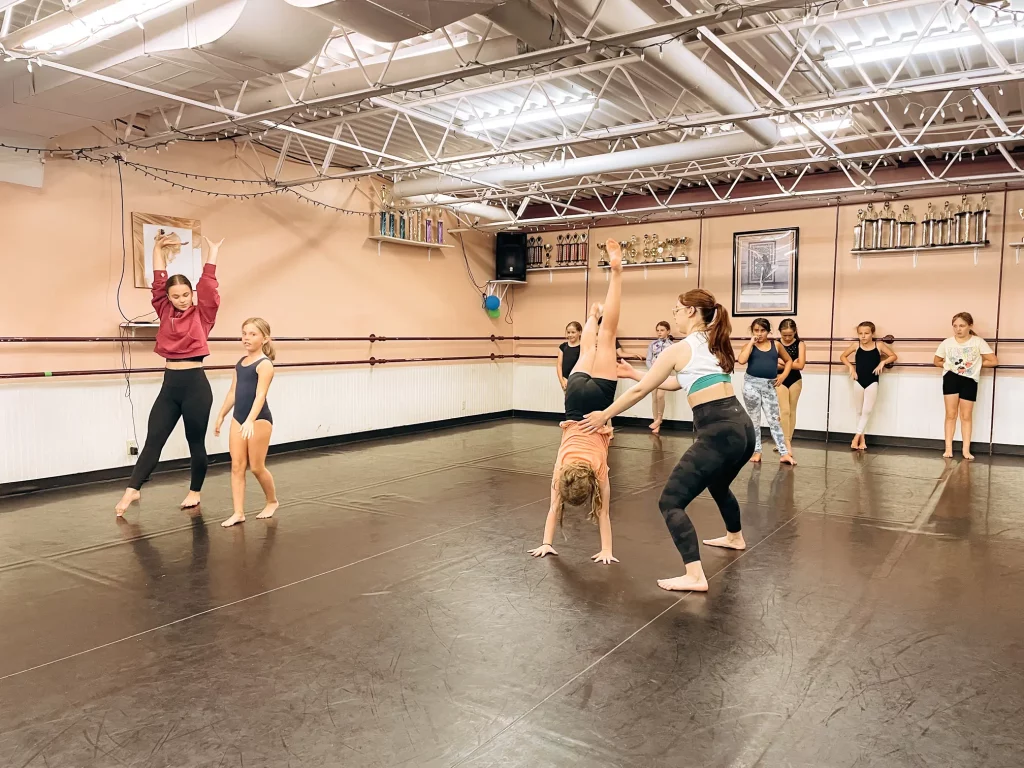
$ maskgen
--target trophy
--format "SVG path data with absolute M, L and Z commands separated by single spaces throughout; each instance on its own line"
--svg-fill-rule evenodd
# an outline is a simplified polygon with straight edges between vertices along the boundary
M 857 212 L 858 223 L 854 227 L 854 241 L 853 250 L 864 250 L 865 217 L 865 213 L 864 209 L 859 209 Z
M 555 260 L 556 266 L 563 266 L 564 260 L 564 243 L 565 235 L 559 234 L 556 239 L 556 258 Z
M 936 228 L 935 213 L 933 204 L 929 201 L 926 211 L 925 217 L 922 222 L 922 232 L 921 245 L 928 247 L 936 245 Z
M 895 247 L 896 239 L 896 219 L 893 213 L 890 202 L 886 201 L 877 223 L 876 236 L 876 241 L 880 244 L 876 247 L 887 249 L 891 249 Z
M 878 217 L 874 209 L 873 203 L 868 203 L 865 215 L 864 224 L 864 239 L 866 247 L 870 249 L 875 249 L 880 247 L 880 231 Z
M 434 242 L 433 225 L 431 209 L 425 209 L 425 242 L 430 243 Z
M 549 243 L 545 243 L 543 246 L 545 256 L 544 261 L 544 267 L 551 267 L 551 255 L 552 245 Z
M 607 253 L 607 245 L 603 242 L 599 242 L 597 246 L 599 253 L 599 258 L 598 265 L 602 267 L 609 266 L 609 261 Z
M 916 229 L 915 217 L 910 209 L 909 205 L 904 205 L 897 224 L 897 247 L 913 247 L 915 240 L 915 227 Z
M 435 221 L 437 240 L 437 244 L 440 245 L 444 244 L 444 232 L 443 209 L 436 209 L 435 217 Z
M 580 256 L 580 265 L 587 265 L 589 262 L 588 232 L 581 233 Z
M 406 211 L 404 207 L 400 207 L 398 215 L 398 237 L 401 239 L 407 239 L 407 222 Z
M 388 228 L 388 219 L 387 215 L 388 203 L 387 188 L 382 183 L 380 191 L 379 231 L 379 236 L 387 236 Z
M 970 203 L 966 194 L 964 194 L 954 216 L 954 235 L 952 239 L 952 244 L 967 244 L 971 242 L 971 221 L 973 218 Z
M 983 193 L 977 210 L 972 213 L 973 227 L 973 231 L 972 242 L 985 245 L 988 245 L 987 221 L 990 211 L 987 205 L 987 194 Z
M 942 225 L 940 245 L 949 245 L 956 242 L 954 237 L 956 221 L 955 214 L 949 201 L 944 202 L 942 214 Z

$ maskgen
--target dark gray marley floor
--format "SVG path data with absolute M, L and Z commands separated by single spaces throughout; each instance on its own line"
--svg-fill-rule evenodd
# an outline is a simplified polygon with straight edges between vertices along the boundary
M 691 437 L 619 428 L 611 453 L 615 552 L 622 564 L 600 567 L 587 558 L 598 550 L 597 531 L 573 510 L 556 544 L 562 556 L 534 561 L 525 551 L 539 544 L 559 431 L 554 424 L 510 420 L 270 458 L 283 504 L 276 518 L 224 530 L 217 524 L 230 513 L 229 482 L 223 466 L 211 471 L 198 515 L 176 509 L 188 482 L 183 473 L 162 474 L 144 489 L 144 504 L 119 525 L 112 512 L 121 484 L 100 484 L 0 500 L 0 766 L 20 768 L 148 766 L 384 767 L 519 766 L 793 768 L 1024 766 L 1024 479 L 1019 459 L 949 463 L 935 453 L 883 448 L 856 455 L 841 445 L 797 443 L 798 468 L 748 467 L 733 486 L 743 505 L 747 552 L 703 551 L 712 590 L 704 596 L 659 591 L 655 579 L 681 574 L 681 563 L 657 509 L 659 489 Z M 711 499 L 700 498 L 690 511 L 701 536 L 721 535 L 723 524 Z M 258 487 L 249 479 L 249 509 L 261 509 Z

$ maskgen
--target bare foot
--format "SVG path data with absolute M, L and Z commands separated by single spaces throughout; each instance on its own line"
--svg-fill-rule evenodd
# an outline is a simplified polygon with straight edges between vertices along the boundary
M 267 503 L 263 511 L 257 515 L 257 519 L 265 519 L 272 518 L 279 506 L 279 502 L 276 501 L 272 502 L 267 502 Z
M 199 506 L 200 502 L 200 492 L 190 490 L 186 497 L 181 503 L 180 508 L 185 509 L 193 508 Z
M 656 432 L 660 427 L 662 423 L 662 419 L 656 419 L 649 425 L 649 429 Z
M 122 517 L 130 505 L 137 502 L 141 499 L 141 494 L 139 490 L 128 488 L 125 491 L 121 499 L 115 507 L 117 517 Z
M 780 457 L 780 464 L 788 464 L 792 466 L 796 466 L 797 462 L 791 453 Z
M 855 451 L 859 449 L 859 441 L 857 436 L 855 436 L 851 442 L 850 447 L 850 449 Z
M 753 463 L 760 463 L 762 458 L 760 453 L 754 453 L 751 457 L 750 462 Z
M 660 435 L 660 425 L 656 427 L 652 427 L 651 430 L 653 435 Z
M 975 458 L 973 454 L 967 451 L 963 451 L 963 458 L 966 460 L 971 461 L 975 460 Z
M 947 458 L 949 459 L 953 458 L 953 453 L 951 448 L 947 448 L 944 452 L 943 454 L 943 458 Z
M 684 575 L 684 576 L 667 579 L 659 579 L 657 583 L 660 588 L 669 591 L 683 591 L 708 592 L 708 583 L 706 578 L 696 578 Z
M 229 518 L 221 523 L 222 527 L 226 528 L 241 523 L 245 522 L 245 517 L 244 512 L 240 513 L 236 512 Z
M 599 303 L 595 302 L 592 306 L 590 312 L 590 316 L 597 318 L 601 318 L 603 311 L 603 306 Z
M 739 550 L 741 551 L 746 549 L 745 541 L 741 533 L 728 533 L 726 536 L 708 540 L 703 540 L 704 545 Z
M 622 258 L 621 249 L 617 241 L 609 239 L 606 243 L 606 248 L 609 258 L 609 265 L 611 270 L 617 272 L 621 272 L 622 266 Z

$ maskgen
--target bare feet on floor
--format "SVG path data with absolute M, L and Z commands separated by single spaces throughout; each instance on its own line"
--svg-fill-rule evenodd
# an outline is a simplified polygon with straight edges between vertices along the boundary
M 704 545 L 739 550 L 741 551 L 746 549 L 745 541 L 741 533 L 729 533 L 725 536 L 708 540 L 703 540 Z
M 668 579 L 659 579 L 657 583 L 660 588 L 669 591 L 683 591 L 708 592 L 708 583 L 705 577 L 697 578 L 686 575 Z
M 141 494 L 139 490 L 128 488 L 125 491 L 121 499 L 115 507 L 117 517 L 122 517 L 132 503 L 138 502 L 141 498 Z
M 762 458 L 760 453 L 754 453 L 751 457 L 750 462 L 753 463 L 760 463 Z
M 949 459 L 953 458 L 953 453 L 952 448 L 947 448 L 944 452 L 943 454 L 943 458 L 947 458 Z
M 780 464 L 788 464 L 792 466 L 796 466 L 797 462 L 791 453 L 780 457 Z
M 963 453 L 963 457 L 965 460 L 972 461 L 975 459 L 974 455 L 968 451 L 964 451 Z
M 245 522 L 245 517 L 244 512 L 242 513 L 236 512 L 230 517 L 221 523 L 222 527 L 226 528 L 241 523 Z
M 273 517 L 279 506 L 279 501 L 267 502 L 267 503 L 263 511 L 257 515 L 257 519 L 267 519 Z
M 181 503 L 180 508 L 185 509 L 196 507 L 200 504 L 200 492 L 190 490 L 186 497 Z

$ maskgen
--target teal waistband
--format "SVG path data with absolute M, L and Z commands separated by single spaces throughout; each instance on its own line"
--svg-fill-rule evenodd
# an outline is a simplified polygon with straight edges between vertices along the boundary
M 717 373 L 715 374 L 709 374 L 698 378 L 688 390 L 688 395 L 692 395 L 701 390 L 719 383 L 731 383 L 731 376 L 723 373 Z

